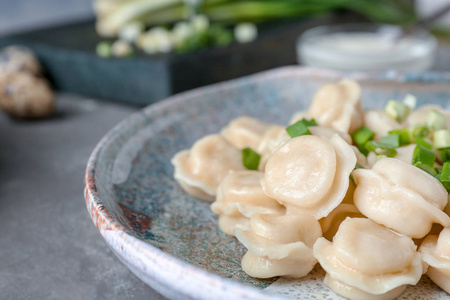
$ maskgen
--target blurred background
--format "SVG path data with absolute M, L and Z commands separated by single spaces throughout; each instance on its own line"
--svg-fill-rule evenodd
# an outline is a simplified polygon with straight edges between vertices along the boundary
M 372 0 L 182 0 L 70 0 L 64 1 L 0 0 L 0 47 L 23 45 L 30 48 L 37 56 L 49 81 L 58 90 L 109 100 L 138 105 L 146 105 L 182 91 L 282 66 L 297 64 L 353 71 L 384 71 L 390 69 L 416 71 L 448 69 L 445 54 L 450 24 L 450 17 L 447 13 L 426 26 L 417 26 L 403 37 L 404 30 L 448 5 L 450 1 Z M 399 27 L 342 27 L 348 24 L 391 24 Z M 315 30 L 307 30 L 321 25 L 328 25 Z M 333 23 L 341 27 L 330 27 Z

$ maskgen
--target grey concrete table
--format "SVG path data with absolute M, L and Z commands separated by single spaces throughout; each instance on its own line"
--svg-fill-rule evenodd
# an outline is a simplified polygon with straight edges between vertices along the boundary
M 58 113 L 52 118 L 40 121 L 19 121 L 8 118 L 0 112 L 0 299 L 153 299 L 158 300 L 165 299 L 138 279 L 118 260 L 97 231 L 87 212 L 83 197 L 83 182 L 85 167 L 89 156 L 95 145 L 108 130 L 137 109 L 112 103 L 96 101 L 71 95 L 59 95 L 58 100 Z

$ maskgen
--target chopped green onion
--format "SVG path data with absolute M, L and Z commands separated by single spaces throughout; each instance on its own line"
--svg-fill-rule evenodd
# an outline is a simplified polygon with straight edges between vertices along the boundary
M 434 169 L 437 175 L 438 174 L 442 173 L 442 167 L 438 165 L 437 164 L 434 168 Z
M 309 135 L 311 134 L 308 128 L 308 126 L 315 126 L 317 125 L 314 120 L 314 119 L 310 121 L 304 119 L 302 120 L 297 122 L 287 127 L 286 130 L 290 137 L 292 138 L 304 135 Z
M 381 142 L 374 141 L 370 141 L 368 142 L 367 142 L 365 147 L 369 152 L 373 152 L 377 154 L 378 155 L 384 155 L 388 157 L 395 157 L 397 154 L 397 150 L 396 152 L 395 148 L 388 144 Z
M 108 58 L 112 56 L 112 47 L 111 43 L 103 41 L 103 42 L 98 43 L 96 47 L 96 52 L 98 56 L 104 58 Z
M 317 126 L 317 124 L 315 120 L 315 119 L 308 120 L 304 118 L 300 121 L 304 124 L 309 127 L 310 126 Z
M 374 138 L 375 134 L 374 132 L 367 127 L 363 126 L 354 132 L 352 137 L 357 146 L 361 153 L 365 155 L 369 154 L 368 153 L 367 149 L 365 147 L 368 141 L 372 140 Z
M 433 133 L 433 137 L 434 145 L 437 149 L 449 148 L 450 146 L 450 130 L 442 129 L 441 130 L 437 130 Z
M 414 138 L 419 137 L 424 138 L 422 137 L 427 137 L 429 136 L 431 132 L 429 128 L 425 125 L 421 124 L 418 124 L 414 126 L 413 127 L 411 130 L 412 135 Z
M 446 126 L 446 121 L 447 123 L 446 117 L 442 114 L 435 110 L 432 110 L 428 112 L 428 113 L 426 121 L 428 127 L 438 130 L 440 129 L 444 129 Z
M 395 134 L 399 135 L 399 142 L 400 146 L 407 145 L 411 143 L 410 134 L 409 130 L 405 128 L 406 129 L 401 129 L 393 130 L 389 131 L 389 134 Z
M 437 175 L 437 174 L 434 168 L 430 167 L 429 166 L 422 163 L 422 162 L 418 162 L 413 165 L 428 173 L 433 176 Z
M 403 102 L 406 106 L 407 105 L 411 110 L 415 109 L 417 102 L 417 100 L 415 96 L 411 94 L 407 94 L 404 99 Z
M 397 101 L 391 100 L 386 104 L 385 111 L 387 115 L 388 115 L 395 120 L 399 122 L 403 122 L 407 117 L 410 111 L 410 107 L 403 103 Z
M 450 161 L 450 148 L 445 148 L 441 150 L 441 160 L 443 163 L 448 162 Z
M 423 146 L 429 149 L 432 149 L 433 147 L 433 145 L 431 141 L 425 138 L 416 137 L 414 140 L 414 142 L 415 144 Z
M 382 137 L 380 140 L 381 143 L 391 146 L 393 148 L 398 148 L 400 145 L 400 136 L 397 134 L 389 134 L 389 135 Z
M 414 150 L 412 160 L 412 164 L 415 165 L 418 163 L 422 163 L 420 164 L 430 167 L 428 168 L 433 168 L 435 160 L 435 153 L 431 150 L 421 145 L 417 145 L 415 149 Z
M 249 169 L 250 170 L 257 170 L 260 162 L 261 156 L 256 152 L 250 148 L 244 148 L 242 151 L 242 162 L 245 168 Z
M 446 162 L 445 164 L 444 162 L 443 168 L 440 179 L 441 182 L 447 190 L 448 191 L 450 191 L 450 162 Z

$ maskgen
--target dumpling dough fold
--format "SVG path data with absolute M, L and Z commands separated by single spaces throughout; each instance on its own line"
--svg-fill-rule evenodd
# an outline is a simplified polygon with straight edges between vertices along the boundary
M 175 169 L 174 177 L 185 191 L 192 196 L 207 201 L 213 201 L 215 197 L 217 188 L 220 183 L 230 170 L 244 170 L 241 159 L 241 151 L 232 145 L 221 135 L 215 134 L 206 136 L 197 141 L 190 150 L 180 151 L 173 157 L 171 161 Z
M 422 276 L 423 268 L 420 254 L 416 252 L 416 247 L 411 238 L 396 233 L 368 219 L 354 218 L 348 218 L 341 223 L 332 243 L 324 238 L 319 238 L 314 245 L 314 255 L 326 272 L 325 283 L 337 293 L 352 299 L 392 299 L 400 295 L 408 284 L 416 284 Z
M 247 229 L 249 226 L 249 218 L 256 214 L 283 214 L 286 209 L 275 200 L 267 196 L 263 191 L 261 185 L 261 181 L 264 176 L 262 172 L 246 170 L 247 171 L 230 171 L 218 187 L 216 200 L 212 203 L 211 208 L 213 212 L 219 214 L 219 226 L 222 231 L 229 235 L 234 236 L 234 229 Z
M 315 242 L 321 235 L 321 230 L 318 222 L 314 217 L 307 215 L 267 215 L 261 214 L 250 217 L 250 228 L 246 230 L 235 229 L 235 234 L 238 239 L 248 250 L 242 260 L 242 268 L 248 275 L 258 278 L 268 278 L 276 276 L 281 276 L 299 278 L 307 275 L 313 268 L 317 261 L 313 256 L 312 248 Z
M 450 228 L 444 228 L 439 235 L 431 235 L 426 238 L 425 239 L 418 250 L 423 254 L 423 260 L 428 266 L 428 270 L 426 274 L 440 287 L 448 293 L 450 294 Z

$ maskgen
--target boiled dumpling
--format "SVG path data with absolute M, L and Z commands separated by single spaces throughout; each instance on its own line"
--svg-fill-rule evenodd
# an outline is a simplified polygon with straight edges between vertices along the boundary
M 329 141 L 316 136 L 308 135 L 292 138 L 276 150 L 269 158 L 266 165 L 263 183 L 263 188 L 266 194 L 286 206 L 288 213 L 305 213 L 313 215 L 317 219 L 323 218 L 341 203 L 349 186 L 349 176 L 356 163 L 356 158 L 352 148 L 336 133 Z
M 345 79 L 336 83 L 328 84 L 319 89 L 315 95 L 307 114 L 307 118 L 314 118 L 319 125 L 342 131 L 351 134 L 363 125 L 363 117 L 364 113 L 360 99 L 361 97 L 361 90 L 359 84 L 353 80 Z
M 419 249 L 419 250 L 423 255 L 423 260 L 428 266 L 427 275 L 440 287 L 448 293 L 450 293 L 450 228 L 444 228 L 439 235 L 430 235 L 425 239 Z
M 217 196 L 215 202 L 210 206 L 213 212 L 219 214 L 219 226 L 222 231 L 229 235 L 234 236 L 234 229 L 246 229 L 249 225 L 249 218 L 256 214 L 284 214 L 285 208 L 273 199 L 264 194 L 261 185 L 261 181 L 265 175 L 260 171 L 249 171 L 230 171 L 220 184 L 217 190 Z
M 217 187 L 230 170 L 244 170 L 241 159 L 241 151 L 232 145 L 222 136 L 217 134 L 206 136 L 196 142 L 190 150 L 185 150 L 178 153 L 173 157 L 171 161 L 175 168 L 174 177 L 186 192 L 194 197 L 208 201 L 213 201 L 215 197 Z
M 226 127 L 222 129 L 221 134 L 234 146 L 240 149 L 248 147 L 253 148 L 251 149 L 256 150 L 261 142 L 265 134 L 272 126 L 264 123 L 254 118 L 243 116 L 245 117 L 240 117 L 230 122 Z
M 309 215 L 285 215 L 261 214 L 250 217 L 250 229 L 244 230 L 236 229 L 235 234 L 238 239 L 248 250 L 242 260 L 242 268 L 248 275 L 258 278 L 268 278 L 276 276 L 282 276 L 296 278 L 303 277 L 309 273 L 317 262 L 313 255 L 312 248 L 315 242 L 321 235 L 321 230 L 318 221 L 313 217 Z
M 389 131 L 399 129 L 403 126 L 395 120 L 389 116 L 383 111 L 379 110 L 368 110 L 364 115 L 364 125 L 373 131 L 375 134 L 374 140 L 378 140 L 382 137 L 388 135 Z
M 423 270 L 420 254 L 416 252 L 416 247 L 411 238 L 396 233 L 368 219 L 356 218 L 347 218 L 340 226 L 332 242 L 330 242 L 324 238 L 319 238 L 314 246 L 314 255 L 326 272 L 325 284 L 338 294 L 351 299 L 392 299 L 399 296 L 408 284 L 415 285 L 422 276 Z
M 432 176 L 418 168 L 394 158 L 383 158 L 375 163 L 371 170 L 365 169 L 358 169 L 353 172 L 353 176 L 357 185 L 354 195 L 354 203 L 364 215 L 378 223 L 413 238 L 421 238 L 429 232 L 433 223 L 438 223 L 446 227 L 450 227 L 450 218 L 442 211 L 447 204 L 448 198 L 447 192 L 441 183 Z

